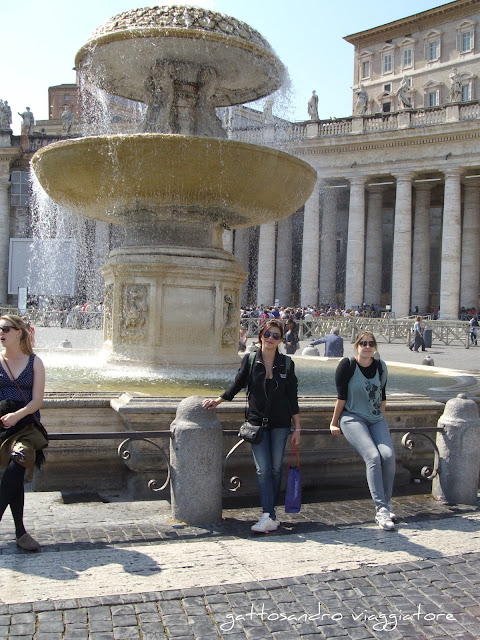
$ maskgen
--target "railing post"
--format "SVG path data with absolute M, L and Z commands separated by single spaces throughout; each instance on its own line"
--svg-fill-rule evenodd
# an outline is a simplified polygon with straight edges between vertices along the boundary
M 437 433 L 436 441 L 439 454 L 439 475 L 433 479 L 432 494 L 437 499 L 456 504 L 476 504 L 480 469 L 480 424 L 479 413 L 477 405 L 473 400 L 467 399 L 466 394 L 460 394 L 456 397 L 447 401 L 443 415 L 439 418 L 438 425 L 444 431 Z
M 221 521 L 222 513 L 222 442 L 223 428 L 213 411 L 202 408 L 202 396 L 191 396 L 181 401 L 177 408 L 176 417 L 170 428 L 172 435 L 170 446 L 171 484 L 171 494 L 172 514 L 174 519 L 192 525 L 202 525 Z

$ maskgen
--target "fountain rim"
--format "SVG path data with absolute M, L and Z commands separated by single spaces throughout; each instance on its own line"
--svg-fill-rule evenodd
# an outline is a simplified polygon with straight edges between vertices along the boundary
M 75 57 L 75 67 L 78 71 L 78 66 L 81 61 L 91 50 L 103 45 L 116 41 L 164 37 L 180 38 L 225 42 L 250 52 L 260 54 L 264 57 L 270 57 L 279 67 L 286 68 L 273 50 L 240 38 L 234 35 L 222 34 L 214 32 L 202 31 L 192 28 L 171 27 L 136 27 L 103 34 L 90 39 L 80 48 Z
M 59 141 L 37 151 L 31 159 L 31 166 L 37 179 L 50 197 L 64 206 L 71 207 L 86 216 L 111 222 L 121 223 L 119 215 L 130 210 L 132 204 L 138 202 L 138 197 L 145 197 L 144 203 L 157 209 L 165 205 L 174 206 L 200 207 L 216 211 L 215 218 L 224 220 L 229 228 L 247 227 L 274 219 L 279 219 L 289 216 L 301 206 L 298 193 L 310 195 L 318 174 L 309 162 L 279 149 L 229 139 L 177 134 L 140 133 L 90 136 Z M 75 190 L 80 188 L 81 181 L 72 183 L 70 179 L 74 172 L 72 156 L 77 149 L 83 158 L 89 153 L 91 162 L 103 156 L 102 167 L 108 168 L 106 159 L 111 157 L 104 151 L 110 151 L 115 147 L 124 159 L 124 167 L 136 166 L 138 157 L 144 159 L 154 154 L 159 162 L 159 157 L 171 157 L 171 153 L 177 150 L 177 162 L 183 169 L 185 178 L 191 175 L 195 168 L 186 161 L 188 154 L 203 158 L 202 169 L 195 182 L 195 188 L 189 193 L 195 197 L 190 202 L 183 197 L 188 194 L 188 182 L 179 182 L 176 191 L 165 187 L 167 174 L 158 174 L 153 192 L 151 178 L 144 183 L 140 180 L 134 183 L 139 195 L 135 197 L 127 187 L 118 196 L 116 213 L 100 214 L 100 202 L 110 202 L 109 192 L 95 191 L 95 206 L 92 210 L 93 196 L 79 204 L 72 200 Z M 229 199 L 222 198 L 211 188 L 211 172 L 219 161 L 227 168 L 218 186 L 229 188 L 238 181 L 236 173 L 230 169 L 246 158 L 256 157 L 256 166 L 266 167 L 260 174 L 252 165 L 246 178 L 259 181 L 263 175 L 269 182 L 269 191 L 260 199 L 252 200 L 253 196 L 248 190 L 230 190 Z M 294 198 L 287 199 L 278 192 L 272 193 L 274 183 L 281 189 L 286 174 L 297 175 L 297 187 Z M 51 168 L 60 167 L 66 182 L 52 182 Z M 204 198 L 199 196 L 202 187 L 206 189 Z M 62 155 L 55 156 L 60 151 L 64 152 L 61 165 Z M 86 168 L 82 180 L 89 173 Z M 120 153 L 126 147 L 129 153 Z M 180 201 L 173 200 L 180 195 Z M 79 158 L 78 154 L 76 160 L 78 166 Z
M 230 35 L 198 30 L 193 28 L 165 27 L 135 27 L 130 29 L 126 29 L 104 34 L 91 39 L 80 48 L 75 57 L 75 70 L 79 72 L 85 59 L 98 48 L 117 42 L 135 40 L 169 38 L 174 39 L 176 38 L 222 44 L 242 50 L 258 58 L 265 60 L 270 67 L 278 69 L 278 73 L 274 75 L 269 72 L 268 77 L 269 84 L 268 89 L 261 88 L 255 91 L 255 96 L 251 97 L 252 87 L 249 91 L 236 89 L 237 98 L 223 99 L 218 101 L 217 107 L 222 107 L 251 102 L 262 98 L 278 90 L 283 86 L 287 73 L 286 67 L 272 50 L 249 41 L 244 40 L 234 35 Z M 143 102 L 138 98 L 129 98 L 126 91 L 121 93 L 117 91 L 112 95 L 118 95 Z
M 262 152 L 268 155 L 276 155 L 283 157 L 291 162 L 307 169 L 312 173 L 317 173 L 312 165 L 299 157 L 285 151 L 276 148 L 258 144 L 225 138 L 216 138 L 204 136 L 179 134 L 175 133 L 140 133 L 120 133 L 84 136 L 57 141 L 39 149 L 34 153 L 31 159 L 32 166 L 37 162 L 40 157 L 54 151 L 55 149 L 72 146 L 79 146 L 87 141 L 100 140 L 105 144 L 109 144 L 118 140 L 127 141 L 132 139 L 139 140 L 151 139 L 152 141 L 159 140 L 172 140 L 176 139 L 181 140 L 183 144 L 186 140 L 202 144 L 203 140 L 206 146 L 210 146 L 214 144 L 234 148 L 242 148 L 254 150 L 258 153 Z

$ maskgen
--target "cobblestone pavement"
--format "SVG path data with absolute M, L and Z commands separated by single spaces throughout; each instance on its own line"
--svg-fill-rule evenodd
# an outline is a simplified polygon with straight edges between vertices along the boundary
M 18 549 L 12 540 L 12 523 L 6 516 L 0 526 L 0 625 L 0 639 L 23 640 L 155 640 L 159 639 L 192 640 L 283 640 L 337 638 L 353 639 L 450 638 L 472 639 L 480 637 L 480 549 L 479 545 L 480 513 L 478 507 L 442 505 L 424 494 L 397 496 L 393 505 L 401 519 L 397 533 L 385 533 L 372 526 L 371 499 L 335 500 L 331 498 L 304 504 L 301 514 L 283 515 L 280 532 L 266 536 L 252 536 L 250 526 L 258 514 L 258 508 L 224 509 L 224 522 L 212 527 L 190 527 L 171 521 L 169 505 L 163 501 L 64 504 L 60 493 L 27 493 L 26 525 L 42 544 L 41 552 L 33 555 Z M 161 578 L 167 543 L 169 552 L 182 557 L 192 578 L 188 587 L 179 572 L 178 583 L 167 589 L 143 589 L 127 593 L 122 590 L 132 575 L 115 573 L 113 563 L 106 568 L 112 577 L 108 592 L 96 593 L 96 571 L 102 554 L 134 553 L 138 573 L 159 548 L 158 567 L 152 583 Z M 227 572 L 212 585 L 199 566 L 186 561 L 189 546 L 202 543 L 204 567 L 216 560 L 207 550 L 220 541 L 232 553 L 249 545 L 268 557 L 276 545 L 283 545 L 281 554 L 272 555 L 272 579 L 235 578 L 235 573 Z M 336 559 L 349 545 L 355 558 L 355 568 L 344 570 L 335 568 L 320 572 L 304 570 L 295 576 L 294 564 L 300 544 L 313 541 L 332 543 L 318 547 L 334 568 Z M 78 597 L 50 596 L 48 591 L 37 593 L 33 585 L 43 579 L 39 567 L 48 566 L 58 590 L 64 595 L 79 576 L 81 564 L 73 558 L 81 558 L 91 576 L 88 593 Z M 395 546 L 410 529 L 410 542 L 420 549 L 413 560 L 399 562 Z M 20 599 L 8 597 L 22 579 L 30 596 Z M 388 562 L 379 564 L 367 553 L 369 545 L 375 555 L 386 545 Z M 466 535 L 468 553 L 463 551 L 462 534 Z M 313 563 L 314 555 L 307 549 L 306 558 Z M 134 574 L 136 569 L 125 564 L 124 570 Z M 449 533 L 451 542 L 442 539 Z M 124 582 L 116 583 L 118 574 Z

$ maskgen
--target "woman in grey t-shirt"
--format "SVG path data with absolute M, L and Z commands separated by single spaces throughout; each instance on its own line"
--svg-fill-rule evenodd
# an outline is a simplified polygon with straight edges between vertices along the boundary
M 375 360 L 373 356 L 377 346 L 375 338 L 370 332 L 362 332 L 354 344 L 356 355 L 354 359 L 345 358 L 340 361 L 336 373 L 337 398 L 330 426 L 332 436 L 343 435 L 365 461 L 368 485 L 376 508 L 376 521 L 383 530 L 395 530 L 394 521 L 396 517 L 392 510 L 391 500 L 395 470 L 395 456 L 388 426 L 384 416 L 386 400 L 385 389 L 387 378 L 387 369 L 384 362 Z

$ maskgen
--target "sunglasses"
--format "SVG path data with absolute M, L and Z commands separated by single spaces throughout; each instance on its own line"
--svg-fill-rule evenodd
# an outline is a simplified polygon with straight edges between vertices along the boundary
M 15 329 L 15 327 L 8 325 L 3 325 L 5 326 L 0 326 L 0 331 L 2 331 L 4 333 L 8 333 L 11 329 Z
M 281 335 L 281 334 L 275 332 L 275 333 L 272 332 L 267 330 L 267 331 L 262 335 L 267 338 L 271 337 L 275 340 L 280 340 L 282 336 Z
M 369 341 L 364 340 L 359 342 L 359 345 L 363 347 L 368 347 L 366 346 L 372 347 L 372 348 L 376 346 L 376 342 L 371 340 Z

